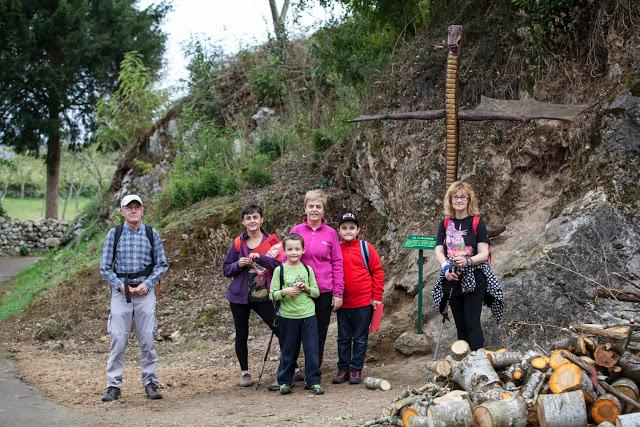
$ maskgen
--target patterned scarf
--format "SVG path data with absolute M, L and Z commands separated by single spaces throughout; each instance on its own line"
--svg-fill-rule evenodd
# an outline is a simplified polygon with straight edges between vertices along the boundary
M 495 319 L 499 323 L 503 316 L 504 299 L 501 285 L 491 268 L 488 262 L 484 262 L 479 265 L 462 267 L 460 270 L 463 277 L 461 283 L 461 292 L 465 294 L 473 292 L 476 288 L 476 284 L 475 277 L 473 273 L 473 269 L 479 269 L 484 273 L 487 283 L 487 295 L 485 295 L 484 303 L 489 306 Z M 437 279 L 432 292 L 432 298 L 440 313 L 444 314 L 449 296 L 445 294 L 443 289 L 444 275 L 442 271 Z

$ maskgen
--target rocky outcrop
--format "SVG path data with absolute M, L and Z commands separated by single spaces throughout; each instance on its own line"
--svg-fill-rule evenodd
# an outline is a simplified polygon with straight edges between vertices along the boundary
M 487 347 L 514 346 L 532 339 L 543 347 L 571 323 L 621 319 L 636 315 L 630 304 L 599 296 L 597 290 L 625 288 L 626 282 L 617 275 L 637 279 L 640 275 L 640 104 L 640 98 L 624 88 L 608 88 L 609 94 L 603 95 L 595 90 L 608 84 L 604 76 L 600 84 L 573 85 L 571 93 L 557 92 L 554 102 L 589 103 L 594 106 L 572 123 L 542 120 L 524 124 L 502 123 L 465 123 L 461 131 L 460 178 L 472 182 L 480 199 L 482 214 L 488 221 L 508 224 L 507 232 L 493 241 L 494 269 L 502 280 L 505 293 L 505 316 L 501 325 L 496 325 L 487 308 L 482 314 Z M 385 302 L 396 318 L 416 319 L 417 310 L 417 251 L 404 251 L 400 245 L 408 234 L 435 235 L 435 224 L 442 216 L 442 196 L 444 192 L 444 132 L 442 123 L 408 121 L 358 124 L 357 136 L 340 156 L 346 160 L 336 174 L 338 183 L 353 189 L 371 202 L 376 211 L 388 220 L 377 236 L 389 249 L 385 270 L 386 275 Z M 376 97 L 363 113 L 372 114 L 437 108 L 437 102 L 425 105 L 424 98 L 433 101 L 439 95 L 428 93 L 443 83 L 433 74 L 411 75 L 425 70 L 408 69 L 396 64 L 398 75 L 379 84 Z M 431 303 L 431 289 L 438 271 L 431 253 L 426 252 L 424 303 L 423 312 L 427 333 L 438 330 L 441 317 Z M 541 88 L 561 87 L 562 76 L 548 76 L 538 82 Z M 448 322 L 444 333 L 444 345 L 455 340 L 455 328 Z M 540 88 L 534 95 L 543 101 L 549 93 Z M 423 53 L 411 52 L 409 56 L 425 61 Z M 393 329 L 391 323 L 383 321 L 382 332 Z M 482 76 L 482 65 L 478 64 L 477 76 Z M 413 82 L 427 80 L 426 87 Z M 468 84 L 479 77 L 469 76 Z
M 49 249 L 54 249 L 60 246 L 62 236 L 69 225 L 69 221 L 61 220 L 47 219 L 28 221 L 21 221 L 10 219 L 0 217 L 0 254 L 11 255 L 16 255 L 28 253 L 34 251 L 43 251 Z

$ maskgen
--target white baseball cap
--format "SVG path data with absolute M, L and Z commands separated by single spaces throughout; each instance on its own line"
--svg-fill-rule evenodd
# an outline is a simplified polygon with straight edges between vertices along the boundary
M 126 206 L 130 203 L 134 201 L 136 201 L 140 203 L 140 205 L 143 205 L 141 198 L 138 195 L 134 194 L 130 194 L 125 196 L 124 196 L 121 201 L 121 207 L 125 207 Z

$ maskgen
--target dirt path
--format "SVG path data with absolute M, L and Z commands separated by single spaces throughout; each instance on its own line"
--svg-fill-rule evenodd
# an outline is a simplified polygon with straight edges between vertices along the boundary
M 33 341 L 12 344 L 1 351 L 11 350 L 11 359 L 0 359 L 0 425 L 41 425 L 114 426 L 126 424 L 136 426 L 169 426 L 178 425 L 213 426 L 224 425 L 258 427 L 281 425 L 330 426 L 357 426 L 380 415 L 382 409 L 406 388 L 423 385 L 425 376 L 424 357 L 403 358 L 396 355 L 377 363 L 371 361 L 365 368 L 365 374 L 389 379 L 394 387 L 388 392 L 367 390 L 363 385 L 331 385 L 336 360 L 334 323 L 328 337 L 322 383 L 326 390 L 324 396 L 314 396 L 304 390 L 299 382 L 293 394 L 282 396 L 263 387 L 258 390 L 238 387 L 238 370 L 231 338 L 178 345 L 165 341 L 158 343 L 159 364 L 158 368 L 164 400 L 154 401 L 146 399 L 139 381 L 139 357 L 135 336 L 131 337 L 127 350 L 125 379 L 122 399 L 106 404 L 99 401 L 104 388 L 104 372 L 109 346 L 107 336 L 89 340 L 65 339 L 63 349 L 48 350 Z M 257 376 L 269 335 L 261 323 L 254 329 L 255 337 L 250 343 L 250 365 Z M 23 258 L 0 259 L 0 276 L 5 280 L 29 262 Z M 264 385 L 271 381 L 278 361 L 278 350 L 273 348 L 263 380 Z
M 20 375 L 15 362 L 0 356 L 0 425 L 14 425 L 35 426 L 42 425 L 53 426 L 86 425 L 91 422 L 87 417 L 72 412 L 47 400 L 40 391 L 20 380 Z M 39 260 L 35 257 L 9 257 L 0 259 L 0 287 L 8 280 L 25 267 Z

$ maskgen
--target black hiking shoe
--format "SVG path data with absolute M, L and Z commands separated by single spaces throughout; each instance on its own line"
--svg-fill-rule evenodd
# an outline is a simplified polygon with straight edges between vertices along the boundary
M 109 386 L 102 397 L 101 396 L 101 401 L 103 402 L 107 402 L 111 401 L 116 400 L 121 396 L 121 392 L 119 388 L 113 386 Z
M 276 382 L 267 385 L 267 389 L 270 391 L 279 391 L 280 389 L 280 385 Z
M 158 387 L 155 383 L 150 383 L 145 386 L 145 391 L 148 398 L 154 400 L 158 399 L 162 399 L 162 396 L 160 392 L 158 392 Z

